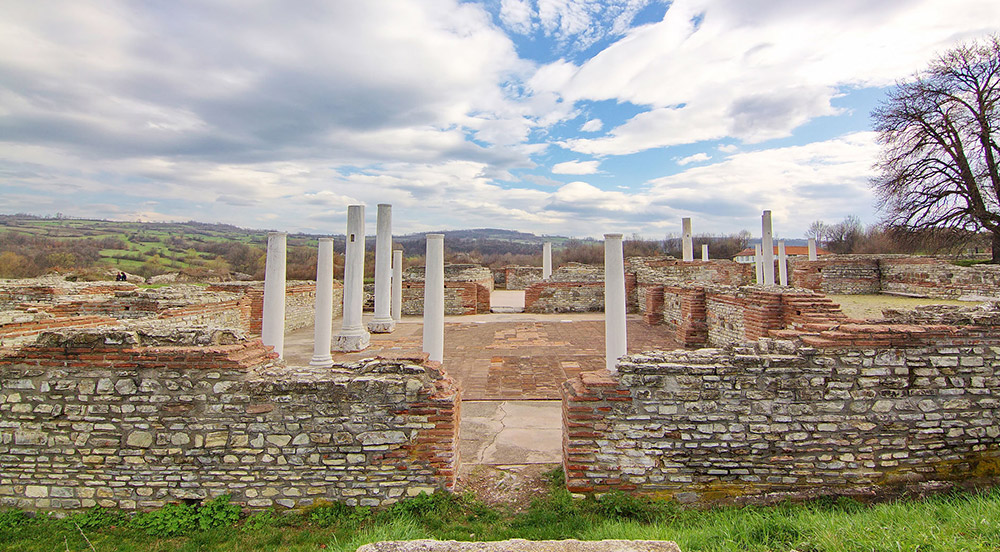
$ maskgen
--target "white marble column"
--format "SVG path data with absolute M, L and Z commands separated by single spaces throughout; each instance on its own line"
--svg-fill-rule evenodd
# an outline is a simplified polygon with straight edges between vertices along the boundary
M 762 259 L 763 283 L 766 285 L 774 285 L 775 281 L 774 274 L 774 249 L 771 214 L 771 210 L 764 210 L 762 216 Z
M 314 354 L 309 364 L 313 366 L 326 367 L 332 366 L 333 362 L 331 354 L 333 301 L 333 238 L 319 238 L 318 250 L 315 305 L 314 345 Z
M 686 217 L 682 219 L 682 261 L 693 261 L 693 246 L 692 225 L 691 218 Z
M 368 323 L 368 330 L 375 333 L 389 333 L 393 331 L 396 325 L 391 315 L 391 263 L 392 234 L 391 217 L 391 204 L 378 204 L 376 239 L 375 266 L 375 294 L 374 319 Z
M 813 261 L 817 260 L 817 246 L 815 238 L 808 238 L 808 260 Z
M 763 280 L 763 272 L 762 249 L 760 244 L 754 244 L 755 254 L 755 270 L 756 284 L 758 285 L 762 284 Z
M 627 354 L 626 305 L 625 285 L 622 234 L 605 234 L 605 326 L 606 348 L 606 366 L 609 371 L 616 372 L 618 359 Z
M 402 250 L 394 250 L 392 258 L 392 272 L 391 311 L 392 318 L 395 322 L 399 322 L 401 318 L 402 284 Z
M 423 352 L 428 353 L 430 361 L 443 362 L 444 332 L 444 234 L 427 234 L 426 241 L 424 292 L 423 330 Z
M 365 240 L 364 229 L 364 205 L 350 205 L 348 209 L 348 218 L 346 240 L 342 328 L 334 339 L 333 350 L 348 352 L 365 350 L 370 345 L 370 335 L 362 323 Z
M 782 286 L 788 286 L 787 263 L 787 258 L 785 244 L 785 240 L 778 240 L 778 257 L 779 279 L 779 284 Z
M 269 232 L 268 237 L 266 257 L 261 336 L 264 345 L 273 346 L 275 351 L 279 356 L 283 356 L 286 280 L 286 248 L 287 234 L 283 232 Z
M 552 246 L 551 242 L 546 241 L 543 245 L 542 274 L 543 280 L 547 280 L 551 277 L 552 271 Z
M 709 259 L 709 245 L 707 244 L 702 244 L 701 249 L 701 260 L 704 261 L 708 261 Z

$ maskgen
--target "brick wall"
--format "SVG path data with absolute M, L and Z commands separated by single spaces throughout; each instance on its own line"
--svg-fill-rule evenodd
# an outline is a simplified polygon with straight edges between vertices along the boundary
M 1000 482 L 1000 403 L 995 399 L 1000 383 L 996 369 L 1000 352 L 996 312 L 981 326 L 869 326 L 841 324 L 798 340 L 765 338 L 744 346 L 694 351 L 649 352 L 622 359 L 617 376 L 606 372 L 585 373 L 563 385 L 564 467 L 570 492 L 634 491 L 694 503 L 771 501 L 828 494 L 890 494 L 972 484 L 987 485 Z
M 0 358 L 0 506 L 52 510 L 69 510 L 94 506 L 148 509 L 184 499 L 201 499 L 227 492 L 251 509 L 304 506 L 325 500 L 367 505 L 384 505 L 420 492 L 453 487 L 456 476 L 459 388 L 432 363 L 415 360 L 370 360 L 323 370 L 287 367 L 256 340 L 245 340 L 232 332 L 189 329 L 184 332 L 87 331 L 46 333 L 34 344 Z
M 753 266 L 734 262 L 729 260 L 717 260 L 684 262 L 671 257 L 629 257 L 626 261 L 626 272 L 635 275 L 637 285 L 633 311 L 646 314 L 646 300 L 645 295 L 647 291 L 661 285 L 674 286 L 697 285 L 701 284 L 708 285 L 742 286 L 751 284 L 754 276 Z
M 846 318 L 835 303 L 823 296 L 807 290 L 791 288 L 750 286 L 742 287 L 720 286 L 647 286 L 647 298 L 662 293 L 662 299 L 647 300 L 646 320 L 658 321 L 676 332 L 676 339 L 686 347 L 720 346 L 768 336 L 772 330 L 800 327 L 807 324 L 842 320 Z

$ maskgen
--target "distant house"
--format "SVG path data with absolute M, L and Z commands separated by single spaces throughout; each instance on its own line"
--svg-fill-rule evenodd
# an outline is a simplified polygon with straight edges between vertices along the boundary
M 755 263 L 755 248 L 747 248 L 737 253 L 733 260 L 738 263 Z M 787 257 L 808 257 L 808 246 L 786 246 L 785 248 Z M 817 247 L 817 255 L 827 255 L 832 253 L 824 249 Z M 779 248 L 775 245 L 773 249 L 775 258 L 777 258 Z

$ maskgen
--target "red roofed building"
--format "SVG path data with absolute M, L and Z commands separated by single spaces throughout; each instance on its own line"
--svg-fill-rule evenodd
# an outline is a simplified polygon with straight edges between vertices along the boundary
M 755 248 L 746 248 L 735 255 L 733 260 L 738 263 L 755 263 Z M 797 256 L 808 257 L 808 246 L 786 246 L 785 248 L 787 257 L 795 257 Z M 817 255 L 828 255 L 832 253 L 821 248 L 817 247 Z M 778 246 L 773 246 L 774 256 L 777 259 L 778 251 Z

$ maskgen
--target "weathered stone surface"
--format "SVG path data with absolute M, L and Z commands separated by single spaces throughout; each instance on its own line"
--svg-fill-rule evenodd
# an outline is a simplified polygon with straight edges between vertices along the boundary
M 590 541 L 569 540 L 553 541 L 532 541 L 520 539 L 513 539 L 504 541 L 480 542 L 440 541 L 435 540 L 387 541 L 366 544 L 358 548 L 356 552 L 680 552 L 680 548 L 673 541 L 638 541 L 616 540 Z

